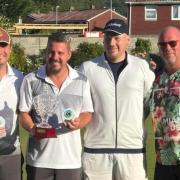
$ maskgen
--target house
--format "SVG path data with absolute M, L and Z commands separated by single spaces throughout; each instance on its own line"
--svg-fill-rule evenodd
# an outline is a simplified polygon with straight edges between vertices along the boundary
M 90 10 L 85 10 L 77 11 L 73 10 L 73 11 L 60 12 L 40 13 L 33 13 L 25 17 L 23 17 L 21 23 L 16 24 L 16 28 L 22 28 L 30 29 L 30 24 L 32 24 L 33 28 L 36 29 L 40 29 L 39 25 L 43 28 L 47 28 L 50 27 L 56 29 L 64 29 L 64 31 L 71 31 L 76 32 L 79 30 L 78 27 L 83 26 L 83 34 L 85 30 L 87 32 L 98 31 L 102 31 L 107 21 L 111 19 L 112 18 L 117 18 L 127 22 L 127 18 L 110 9 L 88 9 Z
M 159 33 L 161 29 L 167 26 L 171 25 L 180 28 L 180 0 L 126 0 L 126 3 L 128 7 L 128 15 L 129 33 L 132 35 L 150 35 Z

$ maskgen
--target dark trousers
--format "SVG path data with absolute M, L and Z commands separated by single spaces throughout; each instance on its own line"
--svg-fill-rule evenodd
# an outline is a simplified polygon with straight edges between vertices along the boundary
M 180 165 L 172 165 L 166 166 L 168 165 L 162 165 L 158 163 L 156 163 L 154 176 L 154 180 L 180 180 Z
M 28 165 L 26 166 L 27 176 L 27 180 L 81 180 L 81 168 L 75 169 L 55 169 L 43 168 L 33 167 Z
M 0 157 L 0 180 L 21 180 L 22 172 L 22 167 L 21 163 L 22 159 L 21 155 L 3 155 L 1 156 Z

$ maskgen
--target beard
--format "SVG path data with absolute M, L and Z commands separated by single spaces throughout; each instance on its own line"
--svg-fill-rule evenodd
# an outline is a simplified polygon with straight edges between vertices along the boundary
M 60 72 L 62 67 L 62 64 L 58 61 L 49 61 L 47 65 L 47 68 L 46 68 L 48 76 L 50 74 L 56 74 Z
M 60 69 L 50 69 L 49 67 L 48 71 L 48 75 L 51 74 L 58 74 L 60 71 Z

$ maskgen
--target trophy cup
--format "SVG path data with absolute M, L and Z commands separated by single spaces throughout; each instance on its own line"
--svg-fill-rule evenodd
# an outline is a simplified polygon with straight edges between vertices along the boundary
M 42 138 L 53 138 L 57 137 L 56 133 L 56 129 L 51 126 L 48 122 L 48 118 L 53 115 L 57 104 L 57 101 L 55 97 L 48 94 L 42 94 L 35 97 L 34 97 L 33 101 L 33 105 L 36 112 L 40 117 L 41 118 L 41 122 L 36 124 L 34 137 L 41 139 Z

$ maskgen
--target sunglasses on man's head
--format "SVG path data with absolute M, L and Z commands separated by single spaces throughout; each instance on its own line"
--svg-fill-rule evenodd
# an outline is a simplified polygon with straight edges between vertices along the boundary
M 180 40 L 171 40 L 173 41 L 162 42 L 158 42 L 158 46 L 161 48 L 166 48 L 168 44 L 171 48 L 173 48 L 177 46 L 177 42 Z

